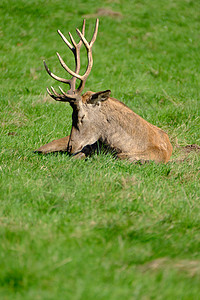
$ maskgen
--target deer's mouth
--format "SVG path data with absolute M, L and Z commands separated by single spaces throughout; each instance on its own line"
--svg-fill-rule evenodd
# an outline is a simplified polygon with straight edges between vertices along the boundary
M 101 145 L 97 143 L 99 142 L 97 140 L 96 142 L 92 144 L 88 144 L 85 146 L 83 146 L 79 147 L 79 148 L 76 152 L 72 153 L 69 152 L 70 155 L 73 156 L 74 156 L 80 153 L 84 153 L 86 157 L 89 156 L 97 150 L 98 152 L 100 149 Z
M 68 146 L 68 147 L 67 151 L 69 155 L 73 156 L 79 154 L 81 151 L 82 153 L 82 151 L 84 147 L 81 145 L 78 149 L 77 148 L 75 152 L 72 147 L 73 146 Z

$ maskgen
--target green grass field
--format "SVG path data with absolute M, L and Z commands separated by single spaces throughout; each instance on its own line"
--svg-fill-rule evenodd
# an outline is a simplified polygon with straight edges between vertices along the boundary
M 200 2 L 191 0 L 109 0 L 105 1 L 81 0 L 55 1 L 29 0 L 2 0 L 0 15 L 1 70 L 0 93 L 1 108 L 0 113 L 1 132 L 0 141 L 0 300 L 59 299 L 87 300 L 100 299 L 118 300 L 125 299 L 200 299 L 200 150 L 187 149 L 187 145 L 200 144 Z M 70 131 L 72 110 L 68 104 L 54 101 L 47 96 L 46 87 L 53 85 L 56 89 L 59 84 L 49 77 L 41 63 L 44 58 L 54 73 L 69 78 L 60 66 L 55 53 L 59 52 L 68 65 L 73 68 L 73 56 L 56 32 L 59 28 L 67 37 L 70 30 L 76 39 L 75 27 L 81 27 L 82 21 L 86 15 L 86 38 L 90 40 L 97 15 L 100 20 L 99 34 L 93 48 L 94 66 L 84 89 L 96 91 L 111 89 L 113 97 L 122 101 L 148 121 L 168 132 L 174 150 L 171 160 L 167 165 L 151 163 L 140 165 L 114 159 L 110 154 L 95 155 L 85 161 L 74 160 L 66 154 L 46 155 L 33 154 L 33 150 L 50 141 L 68 135 Z M 86 66 L 86 53 L 83 49 L 81 74 Z

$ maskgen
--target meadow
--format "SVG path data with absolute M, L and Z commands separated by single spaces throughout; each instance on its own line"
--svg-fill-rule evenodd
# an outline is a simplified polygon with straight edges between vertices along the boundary
M 106 299 L 200 299 L 200 150 L 200 29 L 200 2 L 192 0 L 95 0 L 16 0 L 2 0 L 0 6 L 0 66 L 1 70 L 0 93 L 0 292 L 1 300 Z M 166 164 L 134 164 L 113 158 L 111 154 L 96 154 L 86 160 L 76 160 L 64 153 L 40 155 L 33 152 L 39 146 L 70 134 L 72 110 L 68 104 L 54 101 L 46 94 L 46 88 L 52 85 L 57 89 L 60 84 L 54 81 L 45 71 L 42 60 L 45 59 L 52 71 L 61 77 L 70 78 L 61 67 L 56 56 L 57 50 L 69 66 L 73 69 L 74 57 L 56 32 L 59 28 L 67 38 L 69 30 L 77 41 L 76 28 L 81 28 L 83 18 L 86 18 L 86 38 L 90 41 L 97 16 L 100 20 L 98 36 L 93 48 L 94 65 L 86 84 L 85 90 L 99 91 L 108 89 L 112 90 L 112 96 L 122 101 L 143 118 L 167 132 L 174 149 L 170 162 Z M 81 74 L 86 69 L 86 52 L 82 48 L 81 57 Z M 61 87 L 66 90 L 64 83 Z

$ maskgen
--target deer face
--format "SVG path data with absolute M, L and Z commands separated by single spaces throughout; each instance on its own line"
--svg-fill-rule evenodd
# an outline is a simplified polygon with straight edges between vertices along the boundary
M 95 93 L 89 91 L 85 93 L 82 97 L 82 101 L 75 102 L 71 105 L 73 109 L 72 120 L 72 127 L 69 141 L 68 146 L 68 153 L 75 154 L 81 151 L 85 146 L 94 144 L 101 137 L 102 129 L 103 131 L 102 125 L 104 121 L 104 116 L 101 110 L 101 102 L 107 100 L 110 94 L 110 90 L 101 92 Z

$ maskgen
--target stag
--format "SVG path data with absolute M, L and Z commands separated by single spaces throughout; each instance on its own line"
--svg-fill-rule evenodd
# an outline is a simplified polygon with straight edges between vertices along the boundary
M 92 47 L 96 39 L 97 35 L 99 20 L 97 19 L 92 39 L 89 43 L 85 37 L 85 20 L 83 21 L 82 32 L 76 29 L 78 35 L 80 39 L 77 44 L 70 32 L 69 35 L 71 44 L 66 38 L 58 29 L 58 33 L 74 55 L 75 59 L 75 71 L 73 71 L 66 65 L 61 56 L 57 53 L 58 58 L 62 67 L 72 76 L 69 80 L 59 77 L 52 73 L 44 61 L 44 65 L 47 72 L 52 78 L 60 82 L 68 84 L 70 88 L 66 93 L 60 86 L 60 94 L 51 86 L 51 91 L 47 88 L 48 94 L 57 101 L 69 102 L 73 110 L 72 117 L 72 126 L 70 135 L 66 137 L 53 141 L 37 149 L 36 152 L 47 153 L 61 151 L 65 151 L 77 158 L 83 158 L 90 154 L 95 148 L 98 143 L 105 145 L 112 149 L 119 158 L 126 159 L 133 162 L 138 160 L 147 161 L 152 160 L 156 162 L 168 162 L 172 153 L 172 146 L 167 135 L 164 131 L 148 122 L 134 112 L 122 102 L 110 96 L 111 90 L 96 92 L 88 91 L 82 94 L 87 79 L 91 71 L 93 63 L 92 52 Z M 80 75 L 80 49 L 83 43 L 87 51 L 88 64 L 84 75 Z M 81 80 L 79 85 L 76 89 L 76 79 Z

